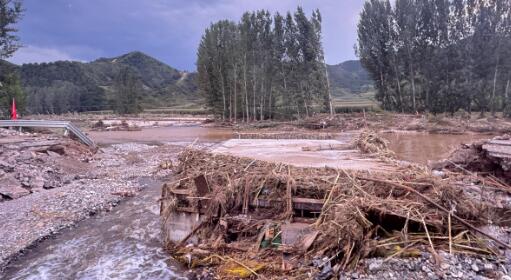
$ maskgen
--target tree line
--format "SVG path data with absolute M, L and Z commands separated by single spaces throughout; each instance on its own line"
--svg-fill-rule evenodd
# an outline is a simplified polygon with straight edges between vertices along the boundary
M 278 13 L 272 15 L 267 11 L 246 12 L 238 23 L 224 20 L 212 24 L 203 34 L 198 50 L 197 65 L 199 89 L 204 96 L 208 106 L 215 115 L 225 120 L 238 121 L 247 121 L 280 118 L 302 117 L 309 116 L 314 112 L 332 110 L 332 103 L 329 91 L 323 50 L 321 42 L 321 15 L 318 9 L 308 19 L 302 8 L 298 7 L 294 14 L 288 13 L 284 16 Z
M 396 0 L 392 6 L 389 0 L 367 0 L 364 5 L 358 25 L 358 39 L 357 54 L 373 79 L 377 92 L 376 97 L 384 109 L 403 112 L 455 112 L 461 109 L 468 111 L 477 110 L 483 114 L 488 111 L 494 113 L 501 110 L 511 113 L 511 1 L 507 0 Z
M 21 2 L 16 0 L 0 0 L 0 60 L 10 57 L 20 46 L 19 39 L 16 35 L 17 30 L 14 25 L 21 19 L 23 12 Z M 8 65 L 4 65 L 0 62 L 0 116 L 9 116 L 10 112 L 8 108 L 12 105 L 12 99 L 16 99 L 18 103 L 18 107 L 22 110 L 24 106 L 25 97 L 21 88 L 19 77 Z
M 53 63 L 25 64 L 19 68 L 27 101 L 26 114 L 61 114 L 71 112 L 80 112 L 110 110 L 122 114 L 131 114 L 141 112 L 140 97 L 142 90 L 140 77 L 129 66 L 119 66 L 113 72 L 111 85 L 100 86 L 90 75 L 81 62 L 58 61 Z M 132 104 L 133 108 L 127 108 Z

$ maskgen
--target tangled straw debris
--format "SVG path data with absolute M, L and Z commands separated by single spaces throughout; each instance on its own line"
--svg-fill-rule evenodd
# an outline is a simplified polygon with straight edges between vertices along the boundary
M 206 152 L 187 148 L 179 157 L 179 165 L 176 170 L 177 181 L 164 185 L 162 196 L 162 219 L 167 248 L 191 267 L 212 267 L 215 273 L 225 278 L 260 277 L 279 277 L 285 274 L 288 278 L 305 279 L 323 273 L 328 263 L 332 274 L 355 268 L 361 259 L 371 257 L 395 258 L 416 256 L 424 251 L 444 251 L 458 253 L 481 254 L 495 256 L 499 254 L 499 247 L 509 246 L 501 241 L 484 235 L 476 229 L 491 220 L 485 210 L 489 206 L 482 202 L 472 200 L 448 178 L 442 180 L 427 173 L 401 167 L 394 173 L 355 172 L 328 168 L 304 168 Z M 200 216 L 200 221 L 181 242 L 171 241 L 174 227 L 172 220 L 176 213 L 187 213 Z M 356 142 L 372 153 L 384 151 L 385 145 L 369 134 L 364 134 Z

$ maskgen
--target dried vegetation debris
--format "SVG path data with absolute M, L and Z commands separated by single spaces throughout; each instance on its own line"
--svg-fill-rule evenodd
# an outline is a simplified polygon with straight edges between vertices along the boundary
M 362 153 L 377 155 L 385 159 L 391 159 L 395 158 L 395 153 L 389 149 L 388 144 L 389 146 L 388 140 L 385 139 L 379 136 L 376 132 L 366 129 L 361 132 L 353 141 L 352 145 L 358 148 Z
M 141 129 L 140 127 L 135 124 L 129 124 L 126 120 L 122 120 L 108 125 L 102 120 L 95 121 L 97 122 L 92 123 L 91 128 L 94 131 L 140 131 Z
M 220 124 L 218 125 L 232 127 L 240 131 L 257 131 L 280 132 L 284 131 L 288 132 L 297 131 L 305 133 L 318 132 L 324 132 L 337 133 L 343 131 L 353 131 L 365 129 L 370 129 L 380 131 L 396 130 L 399 131 L 417 131 L 442 134 L 485 133 L 491 134 L 498 133 L 498 134 L 511 133 L 511 123 L 508 119 L 500 117 L 482 117 L 477 115 L 459 114 L 450 115 L 446 114 L 431 115 L 425 114 L 420 115 L 371 112 L 364 113 L 355 113 L 337 114 L 333 116 L 325 114 L 318 114 L 301 120 L 280 122 L 276 121 L 263 121 L 254 123 Z
M 483 177 L 488 181 L 497 187 L 503 188 L 510 193 L 511 190 L 507 184 L 511 183 L 511 135 L 507 134 L 506 135 L 498 136 L 491 139 L 478 141 L 468 145 L 461 145 L 458 149 L 454 150 L 448 158 L 431 164 L 432 169 L 445 169 L 455 171 L 460 171 L 471 175 Z
M 388 259 L 396 257 L 417 257 L 429 250 L 439 260 L 438 252 L 478 254 L 493 258 L 499 256 L 499 246 L 507 246 L 497 239 L 489 241 L 487 234 L 477 229 L 493 219 L 487 212 L 488 204 L 483 201 L 472 200 L 456 183 L 457 178 L 438 178 L 419 168 L 409 166 L 391 174 L 363 172 L 354 172 L 324 168 L 303 168 L 225 155 L 212 154 L 201 150 L 188 149 L 180 154 L 179 164 L 176 168 L 176 181 L 164 185 L 162 196 L 162 218 L 167 247 L 180 259 L 191 267 L 212 267 L 213 274 L 228 278 L 259 276 L 279 278 L 284 275 L 299 279 L 326 279 L 341 272 L 357 268 L 361 260 L 370 257 L 382 257 Z M 172 219 L 176 213 L 188 213 L 201 217 L 190 232 L 180 241 L 172 240 Z M 365 140 L 381 148 L 381 144 Z M 192 240 L 195 245 L 186 245 Z

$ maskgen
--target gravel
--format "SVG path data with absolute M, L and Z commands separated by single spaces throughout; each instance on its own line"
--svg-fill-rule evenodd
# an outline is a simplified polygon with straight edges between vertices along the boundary
M 339 279 L 433 279 L 475 279 L 479 280 L 488 279 L 511 279 L 507 278 L 511 269 L 510 261 L 501 261 L 494 259 L 487 259 L 480 256 L 473 256 L 457 254 L 454 256 L 440 250 L 439 254 L 442 260 L 440 264 L 435 263 L 430 253 L 423 253 L 421 257 L 415 258 L 393 258 L 386 261 L 379 258 L 374 258 L 362 260 L 355 271 L 340 273 Z
M 68 178 L 66 183 L 59 187 L 32 192 L 28 195 L 12 200 L 7 200 L 0 202 L 0 245 L 0 272 L 9 261 L 37 242 L 55 234 L 64 228 L 72 226 L 84 219 L 101 211 L 109 211 L 126 197 L 136 194 L 144 186 L 138 182 L 141 177 L 154 176 L 162 178 L 170 174 L 170 170 L 161 170 L 158 165 L 171 154 L 177 152 L 183 147 L 172 145 L 153 146 L 141 144 L 119 144 L 100 149 L 93 157 L 89 159 L 83 170 Z

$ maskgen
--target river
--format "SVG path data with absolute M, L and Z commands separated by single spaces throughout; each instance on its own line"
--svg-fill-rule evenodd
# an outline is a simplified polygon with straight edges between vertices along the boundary
M 159 205 L 158 200 L 161 190 L 161 183 L 148 178 L 139 178 L 147 186 L 142 193 L 131 199 L 127 200 L 110 212 L 102 213 L 80 223 L 76 227 L 65 230 L 55 236 L 38 244 L 10 264 L 4 274 L 4 279 L 179 279 L 183 270 L 162 249 L 159 230 Z M 90 136 L 102 145 L 126 142 L 152 143 L 159 142 L 190 142 L 196 139 L 206 142 L 218 142 L 233 137 L 233 131 L 226 129 L 206 128 L 198 127 L 173 127 L 151 128 L 140 131 L 90 132 Z M 383 136 L 390 141 L 390 148 L 394 150 L 399 158 L 425 164 L 428 159 L 439 159 L 446 156 L 448 152 L 460 144 L 489 137 L 481 135 L 434 135 L 419 133 L 390 133 Z
M 159 208 L 158 200 L 161 194 L 161 182 L 146 178 L 140 178 L 142 184 L 147 186 L 139 195 L 122 203 L 111 211 L 99 214 L 79 223 L 76 227 L 66 229 L 52 238 L 43 241 L 13 262 L 7 268 L 2 279 L 121 279 L 186 279 L 181 277 L 179 265 L 163 250 L 160 239 Z

